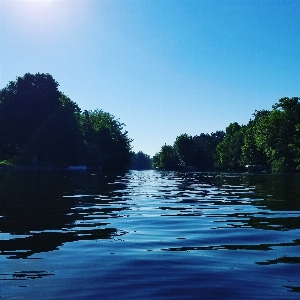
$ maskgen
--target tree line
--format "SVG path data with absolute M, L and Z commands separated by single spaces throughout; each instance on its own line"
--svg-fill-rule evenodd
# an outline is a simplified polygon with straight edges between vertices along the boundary
M 300 171 L 300 98 L 296 97 L 290 98 L 286 97 L 279 99 L 278 103 L 272 105 L 272 110 L 265 110 L 255 111 L 252 118 L 247 125 L 241 125 L 236 122 L 230 123 L 225 132 L 220 131 L 210 134 L 202 134 L 193 137 L 186 134 L 183 134 L 177 137 L 173 145 L 163 145 L 160 150 L 153 158 L 153 167 L 158 169 L 175 170 L 194 166 L 201 170 L 221 170 L 240 171 L 245 170 L 245 165 L 261 165 L 265 166 L 274 172 Z
M 131 151 L 131 141 L 123 123 L 110 114 L 99 109 L 87 111 L 82 111 L 76 103 L 58 89 L 59 85 L 50 74 L 33 74 L 27 73 L 22 77 L 18 77 L 4 88 L 0 90 L 0 163 L 4 164 L 41 166 L 58 168 L 62 168 L 72 165 L 85 165 L 98 170 L 112 171 L 125 170 L 129 168 L 141 170 L 153 168 L 167 170 L 177 170 L 189 168 L 196 168 L 201 171 L 224 170 L 231 170 L 238 171 L 245 170 L 245 165 L 263 165 L 275 172 L 294 171 L 300 171 L 300 97 L 282 98 L 268 110 L 255 111 L 247 125 L 241 125 L 236 122 L 229 124 L 225 131 L 217 131 L 213 133 L 191 136 L 185 133 L 178 136 L 173 145 L 163 145 L 160 150 L 153 158 L 142 152 L 135 153 Z
M 7 86 L 0 90 L 0 161 L 4 164 L 43 166 L 57 168 L 67 167 L 71 165 L 86 165 L 92 168 L 112 171 L 125 170 L 129 167 L 131 160 L 131 141 L 126 130 L 124 130 L 124 124 L 110 114 L 98 109 L 91 111 L 81 110 L 76 103 L 58 89 L 59 85 L 50 74 L 33 74 L 27 73 L 22 77 L 17 77 L 15 81 L 9 82 Z
M 135 170 L 147 170 L 152 169 L 152 160 L 149 155 L 146 154 L 141 151 L 140 151 L 136 153 L 134 152 L 132 152 L 131 160 L 130 169 Z
M 185 134 L 178 135 L 173 145 L 163 145 L 158 153 L 154 155 L 152 164 L 154 168 L 168 170 L 178 170 L 193 167 L 203 171 L 211 171 L 215 169 L 216 153 L 216 148 L 219 143 L 224 140 L 225 133 L 222 131 L 216 131 L 215 133 L 207 134 L 201 133 L 200 135 L 192 136 Z

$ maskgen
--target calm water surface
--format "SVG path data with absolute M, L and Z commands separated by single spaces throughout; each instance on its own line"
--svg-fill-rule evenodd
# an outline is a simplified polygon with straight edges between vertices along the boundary
M 255 174 L 185 173 L 150 171 L 132 171 L 122 176 L 117 176 L 77 172 L 72 173 L 0 172 L 0 299 L 300 299 L 300 174 Z

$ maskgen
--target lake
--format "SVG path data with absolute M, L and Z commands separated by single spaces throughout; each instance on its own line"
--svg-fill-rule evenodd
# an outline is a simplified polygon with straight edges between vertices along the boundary
M 193 173 L 151 171 L 131 171 L 122 175 L 81 172 L 0 172 L 0 299 L 300 299 L 300 174 Z

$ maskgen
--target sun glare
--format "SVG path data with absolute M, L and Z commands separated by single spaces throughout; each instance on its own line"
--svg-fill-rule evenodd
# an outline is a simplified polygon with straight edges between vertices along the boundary
M 29 39 L 53 39 L 67 34 L 71 29 L 74 22 L 74 15 L 78 10 L 78 6 L 72 5 L 72 1 L 50 0 L 21 0 L 15 1 L 10 1 L 4 2 L 3 6 L 7 12 L 5 15 L 12 29 L 22 36 L 22 38 Z
M 51 2 L 54 0 L 29 0 L 27 1 L 34 2 Z

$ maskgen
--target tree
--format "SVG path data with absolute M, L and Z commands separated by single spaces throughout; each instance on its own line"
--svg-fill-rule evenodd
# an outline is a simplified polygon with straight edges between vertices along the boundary
M 242 154 L 242 149 L 244 142 L 244 135 L 245 127 L 240 125 L 236 122 L 229 125 L 226 129 L 226 133 L 225 137 L 223 141 L 219 143 L 216 149 L 217 157 L 217 162 L 218 166 L 222 169 L 236 170 L 240 170 L 244 168 L 244 166 L 241 158 Z
M 281 98 L 278 103 L 275 104 L 272 111 L 262 117 L 259 114 L 259 120 L 255 127 L 255 136 L 257 147 L 264 152 L 268 159 L 268 163 L 273 171 L 291 171 L 299 169 L 299 145 L 300 107 L 299 98 L 296 97 L 292 98 Z
M 16 162 L 27 165 L 41 165 L 55 167 L 57 168 L 66 167 L 70 165 L 79 165 L 83 163 L 83 158 L 82 154 L 84 145 L 82 140 L 76 117 L 70 109 L 71 108 L 62 106 L 57 109 L 55 113 L 51 114 L 39 129 L 34 134 L 28 143 L 23 148 Z
M 58 83 L 48 74 L 27 74 L 22 77 L 17 77 L 17 81 L 12 81 L 4 89 L 0 90 L 0 160 L 9 160 L 19 164 L 56 167 L 60 168 L 75 164 L 85 164 L 93 168 L 114 171 L 128 169 L 131 158 L 131 148 L 129 139 L 122 123 L 111 115 L 100 110 L 82 112 L 77 104 L 64 94 L 58 90 Z
M 152 168 L 151 165 L 151 160 L 150 156 L 146 154 L 141 151 L 137 152 L 139 153 L 134 153 L 133 151 L 131 158 L 131 162 L 130 169 L 137 170 L 147 170 Z
M 156 154 L 153 158 L 153 167 L 156 168 L 163 170 L 177 170 L 179 167 L 179 158 L 175 150 L 172 146 L 164 144 L 166 145 L 162 146 L 160 152 Z
M 267 156 L 260 146 L 259 147 L 256 139 L 260 122 L 270 114 L 270 112 L 265 110 L 260 111 L 256 111 L 253 115 L 255 117 L 254 120 L 250 120 L 245 129 L 244 134 L 244 143 L 242 147 L 242 159 L 243 165 L 267 165 L 267 160 L 268 160 Z
M 107 170 L 123 170 L 129 167 L 131 159 L 131 145 L 130 147 L 131 139 L 127 137 L 128 132 L 123 130 L 124 124 L 119 122 L 115 117 L 108 113 L 101 110 L 96 110 L 92 111 L 84 111 L 81 115 L 80 122 L 80 126 L 85 146 L 85 150 L 86 164 L 96 169 Z
M 183 167 L 195 165 L 196 153 L 196 145 L 192 137 L 186 134 L 181 134 L 181 135 L 177 137 L 174 143 L 174 148 L 177 154 L 181 166 Z
M 194 136 L 193 139 L 195 141 L 196 149 L 196 161 L 195 165 L 197 166 L 199 170 L 213 170 L 215 166 L 216 146 L 222 141 L 223 141 L 225 134 L 223 131 L 218 131 L 209 135 L 210 134 L 206 134 L 202 133 L 198 136 Z
M 61 94 L 58 90 L 58 83 L 48 74 L 31 74 L 27 73 L 22 77 L 17 77 L 16 81 L 11 81 L 5 88 L 0 91 L 0 122 L 1 150 L 0 154 L 2 159 L 6 159 L 19 155 L 22 148 L 32 137 L 50 115 L 54 114 L 60 105 L 60 100 Z

